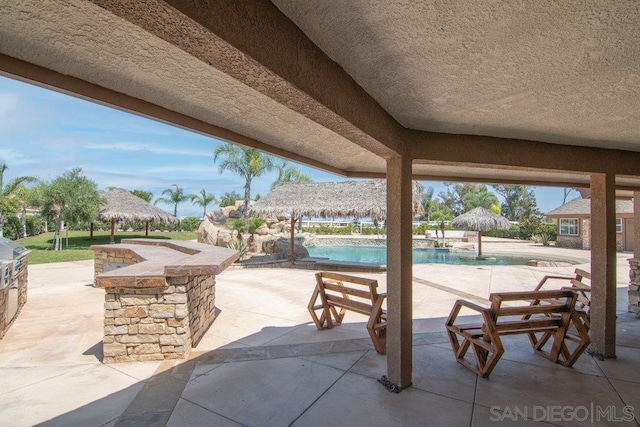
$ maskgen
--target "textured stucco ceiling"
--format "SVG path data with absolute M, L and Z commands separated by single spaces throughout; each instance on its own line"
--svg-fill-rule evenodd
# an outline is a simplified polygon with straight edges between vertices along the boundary
M 229 130 L 301 156 L 347 171 L 358 171 L 357 164 L 380 173 L 385 173 L 386 163 L 383 159 L 245 85 L 197 58 L 92 3 L 80 0 L 61 1 L 49 0 L 14 1 L 4 4 L 0 16 L 0 53 L 30 62 L 65 75 L 69 75 Z M 203 155 L 207 155 L 208 147 L 203 147 Z
M 546 0 L 524 1 L 388 1 L 371 2 L 367 0 L 323 1 L 272 0 L 274 4 L 301 28 L 309 38 L 342 67 L 401 124 L 412 129 L 449 133 L 481 135 L 640 151 L 640 8 L 636 0 L 602 1 L 566 1 Z
M 539 143 L 535 141 L 624 149 L 640 152 L 640 47 L 638 8 L 630 2 L 591 3 L 582 10 L 579 3 L 534 1 L 512 2 L 416 2 L 320 1 L 228 2 L 221 0 L 137 0 L 17 0 L 3 4 L 0 16 L 0 54 L 19 65 L 0 66 L 4 72 L 208 134 L 220 136 L 329 170 L 357 177 L 383 176 L 387 159 L 400 153 L 422 159 L 413 164 L 414 175 L 455 180 L 589 185 L 589 172 L 628 174 L 616 177 L 617 184 L 640 189 L 640 166 L 635 153 L 598 150 Z M 84 82 L 110 93 L 97 95 L 94 89 L 79 88 Z M 24 70 L 32 64 L 46 71 Z M 562 161 L 549 164 L 547 160 L 561 157 Z M 59 83 L 68 75 L 75 81 Z M 140 108 L 138 100 L 149 104 Z

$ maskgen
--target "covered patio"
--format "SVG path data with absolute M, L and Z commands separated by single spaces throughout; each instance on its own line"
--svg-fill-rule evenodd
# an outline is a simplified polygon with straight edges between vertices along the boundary
M 637 390 L 640 386 L 640 324 L 625 309 L 625 282 L 618 282 L 618 328 L 617 359 L 603 361 L 585 354 L 572 369 L 557 365 L 533 351 L 524 336 L 505 338 L 506 352 L 490 379 L 479 378 L 456 362 L 443 325 L 454 300 L 460 297 L 480 302 L 489 292 L 531 289 L 544 274 L 570 274 L 573 268 L 447 266 L 432 264 L 415 266 L 413 279 L 413 386 L 398 394 L 389 393 L 377 381 L 386 369 L 386 358 L 376 353 L 365 329 L 366 317 L 348 312 L 344 324 L 331 330 L 317 331 L 305 307 L 314 286 L 313 271 L 266 269 L 229 269 L 217 278 L 217 318 L 187 361 L 101 364 L 103 290 L 90 286 L 93 279 L 92 261 L 33 266 L 30 270 L 30 302 L 0 345 L 0 375 L 4 387 L 0 400 L 0 419 L 15 425 L 159 425 L 182 426 L 205 425 L 256 426 L 313 425 L 488 425 L 501 418 L 519 423 L 542 421 L 554 424 L 572 420 L 595 426 L 626 418 L 625 407 L 640 408 Z M 518 251 L 539 257 L 548 247 L 486 242 L 489 251 Z M 554 255 L 577 259 L 585 257 L 584 251 L 558 250 Z M 628 271 L 627 255 L 619 254 L 617 261 L 620 277 Z M 379 281 L 383 290 L 386 286 L 385 274 L 366 274 Z
M 592 352 L 606 358 L 616 357 L 616 308 L 615 197 L 635 197 L 635 248 L 640 248 L 640 99 L 640 44 L 637 36 L 640 20 L 636 2 L 468 2 L 445 4 L 353 1 L 341 2 L 266 0 L 248 2 L 149 0 L 43 0 L 38 2 L 16 1 L 4 5 L 0 21 L 0 72 L 7 75 L 291 159 L 348 177 L 386 178 L 388 247 L 388 352 L 386 363 L 390 381 L 405 387 L 414 384 L 413 273 L 411 262 L 412 179 L 589 187 L 591 191 L 593 304 L 591 314 Z

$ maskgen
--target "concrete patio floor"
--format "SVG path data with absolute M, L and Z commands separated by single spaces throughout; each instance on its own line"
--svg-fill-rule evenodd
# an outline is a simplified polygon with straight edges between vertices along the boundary
M 331 330 L 317 331 L 305 309 L 314 285 L 313 271 L 278 269 L 229 269 L 217 278 L 217 319 L 186 361 L 101 364 L 101 350 L 104 291 L 92 287 L 93 261 L 30 266 L 29 271 L 29 302 L 0 344 L 0 425 L 121 425 L 220 426 L 410 425 L 483 426 L 502 418 L 526 424 L 521 412 L 528 411 L 529 418 L 557 425 L 571 424 L 600 425 L 620 424 L 629 412 L 637 417 L 625 422 L 636 426 L 640 417 L 640 321 L 625 311 L 629 254 L 618 254 L 618 359 L 601 361 L 584 354 L 572 369 L 556 365 L 532 351 L 526 337 L 505 338 L 506 352 L 489 379 L 481 379 L 455 362 L 444 328 L 444 320 L 458 297 L 480 302 L 492 291 L 531 290 L 544 274 L 572 273 L 573 268 L 457 266 L 432 264 L 414 266 L 414 363 L 413 386 L 398 394 L 389 393 L 377 380 L 386 373 L 386 357 L 376 354 L 365 330 L 365 317 L 348 312 L 344 324 Z M 544 254 L 575 259 L 588 259 L 589 252 L 511 243 L 486 243 L 486 252 L 523 252 L 542 259 Z M 385 274 L 361 274 L 378 279 L 383 290 L 386 284 Z

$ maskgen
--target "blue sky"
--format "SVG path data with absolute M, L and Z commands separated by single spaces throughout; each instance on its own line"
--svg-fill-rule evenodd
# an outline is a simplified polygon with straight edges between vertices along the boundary
M 184 188 L 186 193 L 197 193 L 202 189 L 217 196 L 233 190 L 243 195 L 244 180 L 228 172 L 221 174 L 213 160 L 213 151 L 221 142 L 215 139 L 79 99 L 0 76 L 0 159 L 6 162 L 5 182 L 17 176 L 28 175 L 49 180 L 74 167 L 81 167 L 84 174 L 96 182 L 101 190 L 113 187 L 151 191 L 156 199 L 162 191 L 174 184 Z M 562 188 L 536 187 L 535 191 L 539 208 L 545 213 L 562 203 Z M 315 181 L 341 181 L 345 178 L 299 164 L 301 169 Z M 252 194 L 266 194 L 278 174 L 274 172 L 252 182 Z M 202 208 L 187 202 L 178 206 L 178 216 L 202 215 Z M 444 184 L 435 182 L 423 182 L 427 185 L 434 187 L 436 195 L 444 189 Z M 171 213 L 173 207 L 157 204 Z

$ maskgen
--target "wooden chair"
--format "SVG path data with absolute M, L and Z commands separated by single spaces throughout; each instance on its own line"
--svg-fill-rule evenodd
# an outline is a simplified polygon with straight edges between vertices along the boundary
M 580 344 L 580 352 L 576 351 L 573 358 L 566 366 L 571 366 L 590 342 L 587 331 L 579 320 L 575 307 L 578 293 L 570 289 L 561 290 L 495 293 L 490 295 L 488 309 L 461 299 L 456 302 L 446 323 L 446 327 L 457 361 L 472 371 L 484 378 L 489 376 L 504 352 L 504 347 L 500 337 L 505 335 L 547 333 L 552 340 L 552 347 L 547 357 L 552 361 L 557 362 L 561 354 L 567 351 L 565 341 L 568 329 L 573 321 L 577 327 Z M 456 324 L 457 318 L 463 306 L 482 314 L 482 323 Z M 470 348 L 475 358 L 475 364 L 464 358 Z M 539 302 L 534 305 L 530 302 L 535 300 Z
M 329 329 L 341 324 L 346 311 L 353 311 L 368 316 L 367 329 L 376 350 L 379 354 L 386 354 L 386 310 L 382 309 L 386 293 L 377 293 L 378 284 L 376 280 L 330 272 L 317 272 L 316 277 L 316 285 L 308 306 L 311 316 L 318 330 Z
M 571 366 L 583 352 L 586 346 L 582 337 L 583 329 L 588 334 L 590 327 L 591 284 L 591 273 L 580 269 L 575 269 L 575 276 L 547 275 L 543 277 L 534 290 L 539 291 L 550 287 L 575 290 L 577 296 L 575 309 L 576 311 L 576 316 L 571 322 L 565 338 L 565 344 L 560 355 L 559 362 L 566 366 Z M 548 332 L 543 332 L 536 334 L 529 334 L 530 341 L 534 349 L 539 351 L 543 351 L 551 336 Z M 530 304 L 537 305 L 542 302 L 538 300 L 532 300 Z M 553 304 L 554 300 L 548 300 L 544 303 Z M 523 320 L 529 318 L 524 315 Z

